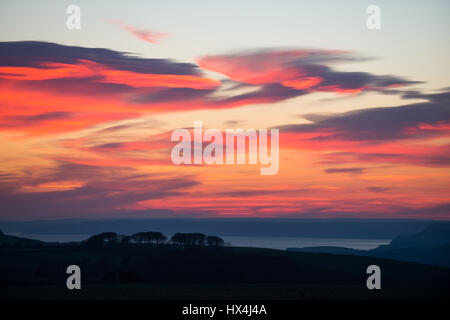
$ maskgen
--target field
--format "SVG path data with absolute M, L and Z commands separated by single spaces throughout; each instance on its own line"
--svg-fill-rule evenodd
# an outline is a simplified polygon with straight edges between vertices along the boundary
M 370 257 L 294 252 L 266 249 L 229 247 L 217 248 L 180 247 L 169 245 L 138 247 L 120 247 L 98 248 L 74 247 L 0 248 L 0 299 L 7 299 L 173 299 L 398 299 L 448 299 L 450 295 L 450 269 L 419 264 Z M 366 286 L 366 267 L 373 264 L 380 266 L 382 274 L 382 290 L 368 290 Z M 82 290 L 70 290 L 66 289 L 66 267 L 73 264 L 81 267 Z

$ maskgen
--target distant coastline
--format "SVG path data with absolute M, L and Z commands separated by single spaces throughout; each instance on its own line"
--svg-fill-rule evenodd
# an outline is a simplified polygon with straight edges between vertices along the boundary
M 305 238 L 352 239 L 378 239 L 383 241 L 394 238 L 399 235 L 405 235 L 418 233 L 437 221 L 432 220 L 396 219 L 283 219 L 263 218 L 211 218 L 181 219 L 177 218 L 167 219 L 132 219 L 72 219 L 29 221 L 0 221 L 0 230 L 6 233 L 14 233 L 39 235 L 52 234 L 92 235 L 104 232 L 116 232 L 122 234 L 133 234 L 145 230 L 157 230 L 167 235 L 173 234 L 177 232 L 201 232 L 220 235 L 224 237 L 282 237 Z
M 232 236 L 224 236 L 220 235 L 225 241 L 225 242 L 237 247 L 251 247 L 284 250 L 291 247 L 330 246 L 343 247 L 361 250 L 368 250 L 373 249 L 381 245 L 387 244 L 393 239 L 373 239 L 329 238 L 297 237 L 254 237 Z M 82 241 L 92 236 L 88 234 L 34 234 L 12 233 L 5 233 L 5 234 L 19 237 L 48 242 L 61 242 Z

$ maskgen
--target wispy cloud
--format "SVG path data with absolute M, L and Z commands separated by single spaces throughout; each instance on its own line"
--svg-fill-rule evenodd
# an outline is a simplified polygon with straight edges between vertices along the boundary
M 392 163 L 431 167 L 447 167 L 450 163 L 448 137 L 450 137 L 450 92 L 440 92 L 433 94 L 417 94 L 416 96 L 428 100 L 428 101 L 396 106 L 377 108 L 369 108 L 347 112 L 324 115 L 318 114 L 308 114 L 303 117 L 311 122 L 309 123 L 287 125 L 279 127 L 282 133 L 281 138 L 285 146 L 289 146 L 296 149 L 313 150 L 322 152 L 320 164 L 381 163 Z
M 362 61 L 360 57 L 341 51 L 317 50 L 269 50 L 201 58 L 197 65 L 163 58 L 148 58 L 104 48 L 89 48 L 36 41 L 0 42 L 0 133 L 2 137 L 2 169 L 0 173 L 0 200 L 3 210 L 0 217 L 69 216 L 100 214 L 122 211 L 163 215 L 302 216 L 414 216 L 448 217 L 447 207 L 439 206 L 448 201 L 448 182 L 450 122 L 450 89 L 434 93 L 425 93 L 416 88 L 398 88 L 419 83 L 392 75 L 341 71 L 334 66 L 342 62 Z M 208 117 L 219 109 L 223 112 L 218 119 L 226 128 L 245 127 L 255 124 L 246 113 L 225 113 L 225 109 L 265 103 L 270 114 L 254 113 L 255 122 L 274 116 L 273 124 L 282 110 L 277 102 L 325 91 L 351 96 L 368 91 L 405 99 L 405 104 L 391 103 L 377 108 L 361 105 L 359 110 L 348 108 L 325 114 L 315 113 L 302 116 L 308 121 L 296 122 L 294 117 L 277 124 L 283 156 L 279 175 L 271 180 L 255 180 L 252 167 L 218 166 L 210 169 L 201 167 L 174 167 L 170 161 L 170 132 L 176 125 L 191 129 L 192 121 L 180 123 L 170 114 L 194 110 Z M 122 23 L 118 24 L 141 39 L 154 43 L 158 37 Z M 220 81 L 204 70 L 219 72 L 226 80 Z M 300 103 L 293 114 L 306 112 Z
M 139 29 L 133 26 L 126 24 L 124 21 L 120 20 L 106 20 L 110 23 L 118 26 L 127 31 L 134 36 L 139 39 L 153 44 L 159 43 L 162 39 L 168 36 L 168 34 L 159 32 L 158 31 L 148 30 Z
M 293 49 L 289 50 L 261 50 L 231 54 L 207 56 L 200 58 L 197 64 L 203 69 L 218 72 L 237 82 L 253 85 L 260 85 L 267 88 L 276 84 L 285 88 L 284 94 L 293 95 L 300 95 L 305 91 L 309 92 L 324 91 L 342 93 L 358 93 L 364 91 L 377 91 L 420 83 L 416 81 L 411 81 L 392 75 L 377 75 L 365 72 L 344 72 L 335 70 L 332 66 L 343 62 L 361 62 L 369 59 L 345 51 L 314 49 Z
M 325 173 L 343 173 L 358 174 L 363 173 L 364 169 L 362 168 L 358 168 L 354 167 L 356 168 L 329 168 L 325 170 Z

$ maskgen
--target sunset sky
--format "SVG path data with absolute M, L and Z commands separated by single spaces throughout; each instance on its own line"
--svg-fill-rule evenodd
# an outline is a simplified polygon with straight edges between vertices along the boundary
M 93 1 L 6 1 L 0 3 L 0 216 L 1 220 L 29 220 L 66 218 L 171 217 L 419 218 L 450 219 L 450 34 L 450 1 Z M 195 121 L 202 121 L 205 129 L 250 128 L 276 128 L 280 130 L 280 165 L 277 175 L 260 176 L 260 165 L 174 165 L 171 161 L 171 132 L 178 128 L 192 128 Z M 73 3 L 81 8 L 81 30 L 68 30 L 66 7 Z M 381 8 L 381 30 L 368 30 L 366 7 L 373 3 Z

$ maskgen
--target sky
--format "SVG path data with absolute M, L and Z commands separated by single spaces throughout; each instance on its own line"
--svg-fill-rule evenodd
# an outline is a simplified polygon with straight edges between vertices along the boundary
M 0 220 L 29 220 L 75 218 L 160 217 L 345 218 L 404 218 L 449 219 L 450 155 L 450 51 L 449 1 L 125 1 L 3 1 L 0 6 Z M 192 129 L 195 121 L 202 121 L 204 129 L 279 129 L 279 171 L 273 175 L 260 175 L 260 164 L 208 165 L 175 165 L 171 160 L 171 132 L 180 128 Z M 380 9 L 381 29 L 369 29 L 366 24 L 368 5 L 377 5 Z M 80 29 L 69 29 L 66 24 L 70 4 L 80 7 Z

